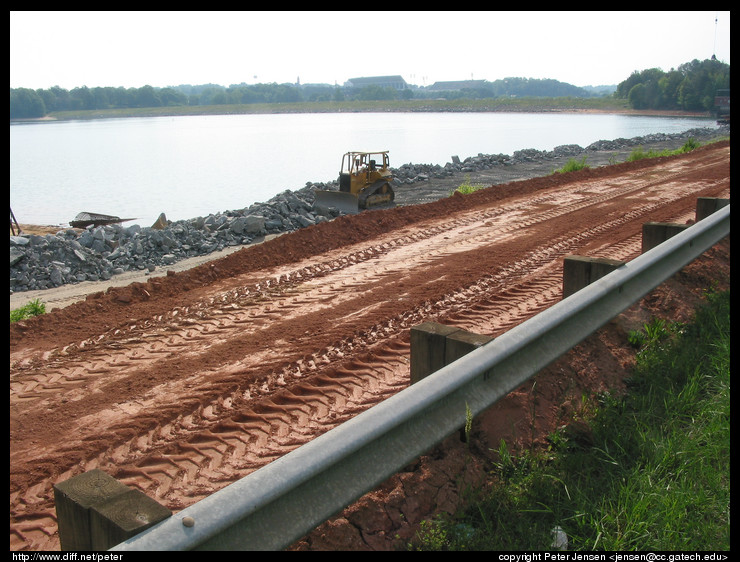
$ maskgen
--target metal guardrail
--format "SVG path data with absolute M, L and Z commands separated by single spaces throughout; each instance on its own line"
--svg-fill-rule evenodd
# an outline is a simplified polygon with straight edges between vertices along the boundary
M 635 302 L 730 233 L 730 209 L 729 204 L 718 211 L 525 322 L 361 414 L 116 547 L 111 550 L 273 550 L 284 549 L 465 425 L 467 408 L 475 415 L 481 413 Z

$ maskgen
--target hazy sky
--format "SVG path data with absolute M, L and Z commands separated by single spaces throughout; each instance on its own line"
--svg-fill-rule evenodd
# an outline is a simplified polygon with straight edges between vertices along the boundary
M 318 83 L 341 84 L 355 76 L 401 75 L 410 84 L 429 85 L 437 81 L 515 77 L 553 79 L 579 86 L 618 84 L 636 70 L 658 68 L 667 71 L 694 59 L 705 60 L 715 54 L 720 61 L 730 64 L 730 12 L 685 12 L 437 12 L 376 11 L 372 12 L 37 12 L 10 12 L 10 88 L 47 88 L 57 85 L 69 90 L 81 86 L 161 87 L 181 84 L 294 83 Z

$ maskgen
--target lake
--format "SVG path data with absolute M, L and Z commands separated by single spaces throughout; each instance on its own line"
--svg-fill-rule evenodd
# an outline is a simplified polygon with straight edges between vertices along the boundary
M 13 123 L 10 127 L 10 205 L 19 223 L 65 225 L 82 210 L 138 219 L 124 224 L 150 226 L 163 211 L 169 220 L 188 219 L 260 203 L 287 189 L 298 190 L 308 182 L 325 182 L 337 179 L 343 153 L 350 151 L 389 150 L 393 168 L 406 163 L 445 165 L 455 155 L 462 159 L 479 154 L 510 154 L 525 147 L 548 151 L 559 145 L 576 144 L 585 147 L 598 140 L 635 137 L 655 133 L 676 133 L 699 127 L 716 127 L 715 119 L 572 114 L 492 113 L 327 113 L 157 117 L 51 122 Z

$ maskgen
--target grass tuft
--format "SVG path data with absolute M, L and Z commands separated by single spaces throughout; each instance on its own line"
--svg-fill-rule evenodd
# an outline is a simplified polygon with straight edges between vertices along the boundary
M 45 306 L 39 299 L 35 299 L 20 308 L 10 311 L 10 323 L 12 323 L 43 314 L 46 312 Z
M 586 163 L 587 156 L 583 156 L 579 161 L 574 158 L 570 158 L 566 164 L 561 168 L 552 172 L 552 174 L 559 173 L 566 173 L 580 170 L 590 168 Z
M 676 155 L 690 152 L 700 146 L 700 143 L 693 138 L 689 138 L 682 147 L 674 150 L 668 150 L 658 151 L 654 150 L 644 151 L 643 147 L 641 146 L 633 150 L 625 161 L 629 162 L 636 161 L 648 158 L 652 158 Z
M 458 192 L 464 195 L 472 193 L 486 187 L 482 184 L 470 184 L 470 176 L 466 174 L 464 182 L 453 191 L 451 195 L 454 195 L 454 193 Z

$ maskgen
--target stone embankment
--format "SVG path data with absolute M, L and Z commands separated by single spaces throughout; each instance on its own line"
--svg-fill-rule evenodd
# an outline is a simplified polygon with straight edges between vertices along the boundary
M 167 267 L 183 259 L 210 254 L 228 247 L 250 244 L 268 235 L 289 232 L 336 217 L 340 213 L 333 208 L 324 214 L 313 207 L 315 189 L 338 189 L 337 181 L 325 183 L 309 183 L 297 191 L 286 190 L 264 203 L 256 203 L 245 209 L 224 212 L 182 221 L 170 222 L 163 217 L 151 227 L 110 225 L 83 230 L 63 229 L 55 234 L 10 236 L 10 293 L 51 288 L 66 284 L 109 279 L 118 274 L 133 270 L 154 270 L 159 267 Z M 582 156 L 592 152 L 621 150 L 685 138 L 703 139 L 723 135 L 722 129 L 690 129 L 674 134 L 657 134 L 629 139 L 602 140 L 583 148 L 577 145 L 562 145 L 549 152 L 530 149 L 518 150 L 512 155 L 480 155 L 462 160 L 455 156 L 446 165 L 406 164 L 393 170 L 396 185 L 412 184 L 436 178 L 447 178 L 497 167 Z

